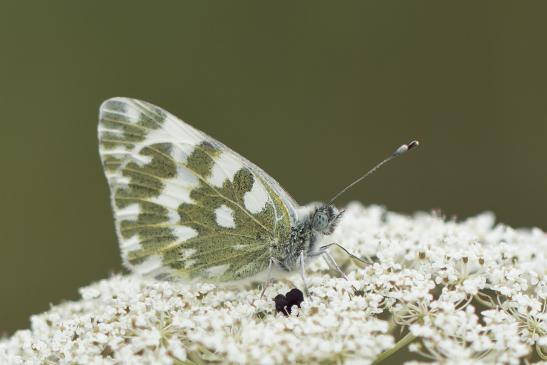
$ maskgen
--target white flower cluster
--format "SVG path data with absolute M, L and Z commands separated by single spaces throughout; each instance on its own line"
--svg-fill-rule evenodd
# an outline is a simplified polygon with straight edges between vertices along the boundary
M 330 238 L 369 263 L 358 262 L 339 249 L 331 250 L 349 280 L 342 278 L 319 259 L 310 264 L 307 275 L 310 294 L 299 308 L 293 307 L 290 315 L 276 312 L 273 297 L 301 284 L 298 275 L 270 286 L 262 299 L 259 287 L 251 285 L 245 288 L 218 288 L 210 284 L 187 284 L 152 281 L 133 276 L 116 276 L 81 289 L 82 300 L 55 306 L 45 313 L 31 317 L 31 329 L 19 331 L 0 342 L 0 364 L 315 364 L 365 364 L 383 360 L 409 343 L 410 354 L 408 363 L 471 364 L 492 364 L 547 363 L 547 334 L 547 235 L 539 229 L 516 230 L 504 225 L 495 225 L 492 214 L 485 214 L 461 222 L 447 221 L 438 215 L 421 213 L 411 217 L 388 212 L 377 206 L 367 207 L 354 203 L 349 205 L 337 230 Z

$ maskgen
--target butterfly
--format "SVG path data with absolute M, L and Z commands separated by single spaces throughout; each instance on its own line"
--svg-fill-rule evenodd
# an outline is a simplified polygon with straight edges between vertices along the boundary
M 334 244 L 322 245 L 323 239 L 333 233 L 343 214 L 332 203 L 338 196 L 388 160 L 417 145 L 416 141 L 402 146 L 391 156 L 338 194 L 330 203 L 300 207 L 278 182 L 259 167 L 218 141 L 158 107 L 140 100 L 118 97 L 105 100 L 100 108 L 98 132 L 100 155 L 110 190 L 116 230 L 124 265 L 133 272 L 163 280 L 173 280 L 221 282 L 235 282 L 267 276 L 268 280 L 275 274 L 291 273 L 300 270 L 305 285 L 304 266 L 313 258 L 322 256 L 341 273 L 327 249 Z

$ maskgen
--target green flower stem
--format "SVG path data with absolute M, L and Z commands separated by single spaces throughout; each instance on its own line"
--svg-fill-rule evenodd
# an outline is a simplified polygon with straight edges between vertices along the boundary
M 474 299 L 482 305 L 488 308 L 495 308 L 495 304 L 493 302 L 482 299 L 481 294 L 490 298 L 491 301 L 492 299 L 487 294 L 479 292 L 479 293 L 473 296 L 473 300 Z
M 391 348 L 385 351 L 378 356 L 375 360 L 372 365 L 374 365 L 378 364 L 384 360 L 392 355 L 399 350 L 403 348 L 413 341 L 416 337 L 411 333 L 409 332 L 402 338 Z
M 547 360 L 547 353 L 545 353 L 540 345 L 536 343 L 535 348 L 536 346 L 536 351 L 539 356 L 542 360 Z

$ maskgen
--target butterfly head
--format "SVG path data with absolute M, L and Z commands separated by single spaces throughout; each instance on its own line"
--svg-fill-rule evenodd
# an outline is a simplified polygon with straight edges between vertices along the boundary
M 315 210 L 311 218 L 311 226 L 314 231 L 321 234 L 325 235 L 329 235 L 333 233 L 344 211 L 340 211 L 333 205 L 323 205 Z

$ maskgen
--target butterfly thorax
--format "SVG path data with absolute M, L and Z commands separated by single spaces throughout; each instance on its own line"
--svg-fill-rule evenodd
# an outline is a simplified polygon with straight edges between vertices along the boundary
M 318 244 L 324 236 L 332 234 L 337 225 L 342 214 L 333 205 L 321 205 L 310 214 L 306 215 L 295 224 L 291 229 L 288 245 L 284 246 L 282 250 L 274 258 L 282 269 L 286 271 L 296 271 L 300 266 L 300 257 L 302 253 L 307 262 L 311 258 L 317 257 L 321 252 L 320 248 Z

